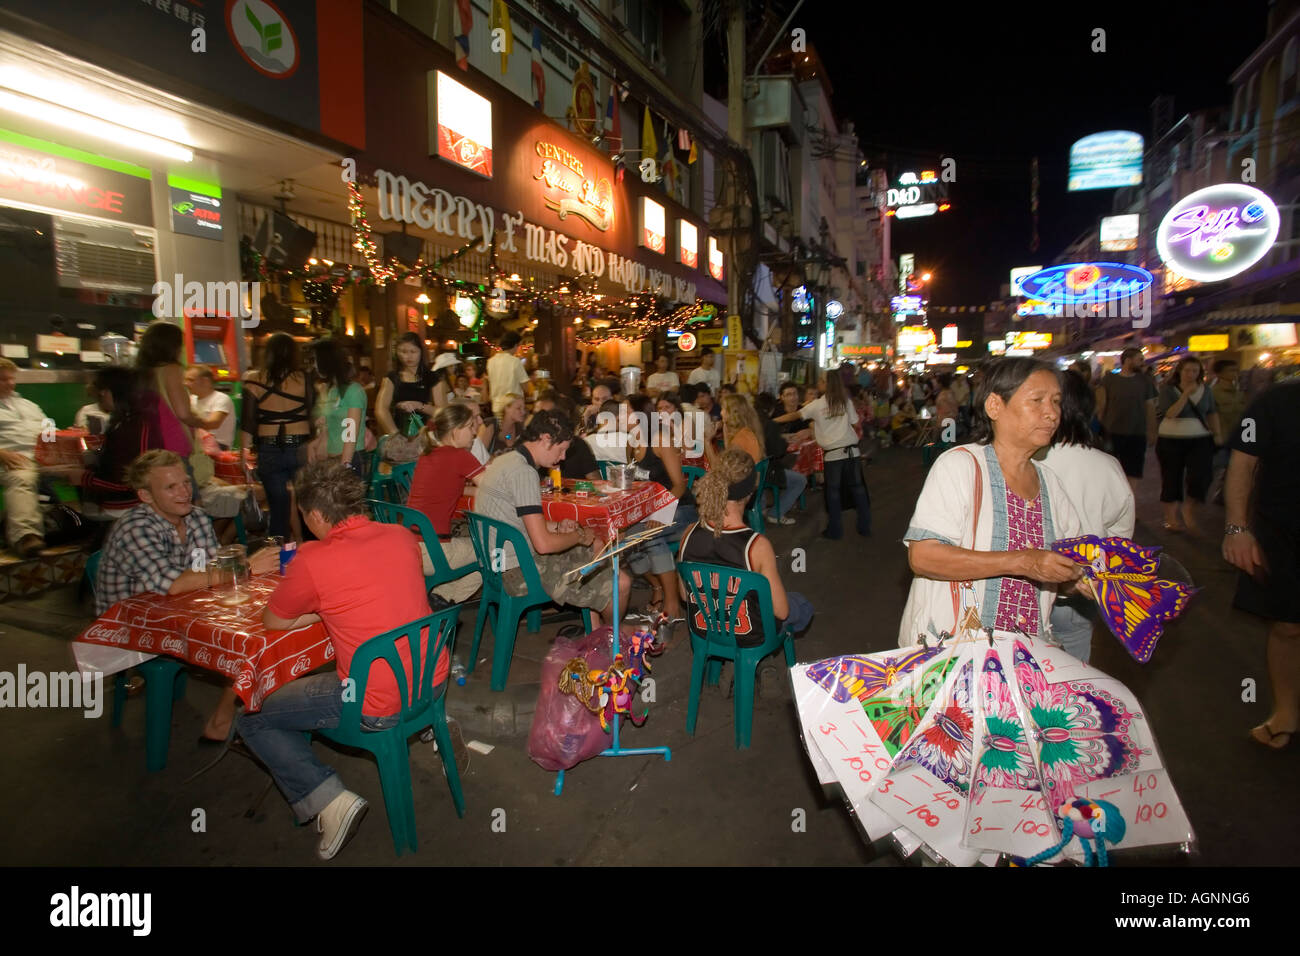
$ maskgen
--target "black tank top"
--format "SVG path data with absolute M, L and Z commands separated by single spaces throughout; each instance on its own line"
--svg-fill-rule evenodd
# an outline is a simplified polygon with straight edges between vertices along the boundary
M 671 490 L 673 486 L 673 482 L 664 463 L 653 447 L 648 447 L 643 458 L 636 465 L 647 474 L 647 478 L 643 479 L 659 483 L 666 489 Z M 679 501 L 686 506 L 695 504 L 692 493 L 688 488 Z
M 702 520 L 688 529 L 681 542 L 678 559 L 679 563 L 698 562 L 753 571 L 750 556 L 753 543 L 761 535 L 747 527 L 723 530 L 720 535 L 715 537 L 712 528 Z M 734 636 L 739 647 L 751 647 L 761 644 L 764 638 L 757 595 L 750 591 L 744 597 L 745 605 L 737 614 Z M 691 595 L 687 620 L 691 633 L 704 637 L 706 629 L 704 619 Z M 728 598 L 727 607 L 731 606 L 733 596 Z M 704 582 L 695 581 L 694 584 L 703 586 Z
M 387 377 L 394 387 L 389 411 L 395 423 L 399 435 L 405 435 L 412 413 L 399 410 L 396 406 L 403 402 L 420 402 L 423 406 L 431 403 L 431 391 L 436 381 L 435 374 L 427 370 L 413 382 L 405 382 L 401 380 L 400 373 L 390 372 Z M 426 419 L 421 414 L 420 419 L 422 425 Z

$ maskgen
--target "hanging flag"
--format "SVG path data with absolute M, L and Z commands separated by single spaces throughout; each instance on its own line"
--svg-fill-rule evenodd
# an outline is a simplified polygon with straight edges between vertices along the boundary
M 542 43 L 540 26 L 534 26 L 532 34 L 531 72 L 535 94 L 534 106 L 539 109 L 544 109 L 545 91 L 546 87 L 544 69 L 542 58 Z
M 692 139 L 689 132 L 683 128 L 678 130 L 678 139 L 677 148 L 681 150 L 690 150 L 692 143 Z
M 616 80 L 611 78 L 605 118 L 605 126 L 607 146 L 610 152 L 621 151 L 622 147 L 620 108 L 618 97 L 618 89 Z
M 697 142 L 692 138 L 690 145 L 690 150 L 688 158 L 688 164 L 694 164 L 698 158 Z
M 641 140 L 641 154 L 643 158 L 656 158 L 658 153 L 658 144 L 654 133 L 652 117 L 647 105 L 643 115 L 643 126 Z
M 490 26 L 493 31 L 501 28 L 504 32 L 504 46 L 500 52 L 502 76 L 508 73 L 508 58 L 513 52 L 513 32 L 507 6 L 505 0 L 494 0 L 490 22 Z
M 455 38 L 458 49 L 456 55 L 458 68 L 468 71 L 469 41 L 469 34 L 472 28 L 473 16 L 470 0 L 456 0 L 460 21 L 461 31 Z

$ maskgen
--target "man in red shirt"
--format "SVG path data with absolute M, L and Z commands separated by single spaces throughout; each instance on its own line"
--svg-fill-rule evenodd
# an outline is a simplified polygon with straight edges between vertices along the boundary
M 295 479 L 298 504 L 307 525 L 319 540 L 303 543 L 265 610 L 262 620 L 269 629 L 287 630 L 323 620 L 336 652 L 337 674 L 316 674 L 295 680 L 269 696 L 260 712 L 241 715 L 238 729 L 245 743 L 266 765 L 302 823 L 315 816 L 322 837 L 317 854 L 330 860 L 353 836 L 368 806 L 362 797 L 345 789 L 336 772 L 317 761 L 303 731 L 337 727 L 345 697 L 356 692 L 348 671 L 356 648 L 371 638 L 431 614 L 416 540 L 403 526 L 374 523 L 364 514 L 365 483 L 335 459 L 308 464 Z M 371 669 L 362 708 L 362 725 L 372 731 L 396 725 L 402 704 L 392 671 L 382 662 Z M 449 660 L 445 649 L 433 673 L 435 689 L 447 680 Z M 413 697 L 410 652 L 399 643 L 399 651 L 406 673 L 408 695 Z

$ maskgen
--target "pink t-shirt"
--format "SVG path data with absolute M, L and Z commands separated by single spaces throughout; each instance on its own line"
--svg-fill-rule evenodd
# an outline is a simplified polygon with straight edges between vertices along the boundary
M 359 646 L 374 637 L 431 614 L 425 590 L 421 556 L 414 536 L 402 526 L 377 523 L 360 514 L 336 524 L 324 540 L 303 543 L 269 602 L 270 613 L 289 621 L 309 612 L 319 614 L 334 644 L 339 680 L 347 679 L 352 658 Z M 362 710 L 366 716 L 386 716 L 400 712 L 401 700 L 391 668 L 380 659 L 371 668 Z M 435 668 L 433 687 L 446 679 L 450 666 L 445 648 Z M 399 655 L 410 681 L 412 665 L 406 642 L 398 642 Z M 413 683 L 408 683 L 409 701 Z
M 1030 582 L 1021 578 L 1004 576 L 1001 580 L 995 629 L 1016 632 L 1021 626 L 1030 635 L 1038 635 L 1040 610 L 1037 588 Z M 1007 488 L 1006 501 L 1008 520 L 1008 551 L 1044 547 L 1044 534 L 1041 495 L 1029 503 Z

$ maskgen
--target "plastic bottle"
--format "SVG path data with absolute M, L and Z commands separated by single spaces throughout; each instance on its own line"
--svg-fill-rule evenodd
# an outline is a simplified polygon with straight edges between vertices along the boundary
M 280 574 L 284 575 L 288 564 L 296 554 L 297 541 L 288 540 L 282 546 L 280 552 Z
M 465 686 L 467 679 L 467 674 L 465 666 L 461 663 L 459 659 L 453 658 L 451 669 L 451 675 L 459 686 Z

